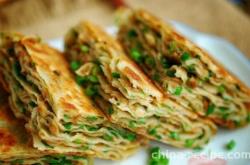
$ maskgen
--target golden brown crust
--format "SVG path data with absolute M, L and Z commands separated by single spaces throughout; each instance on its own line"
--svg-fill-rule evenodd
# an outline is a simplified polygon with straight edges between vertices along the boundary
M 170 34 L 176 40 L 185 45 L 191 50 L 197 54 L 204 56 L 204 59 L 208 58 L 210 62 L 217 65 L 217 73 L 220 75 L 233 83 L 238 84 L 244 92 L 248 93 L 249 97 L 250 95 L 250 88 L 248 87 L 234 75 L 227 70 L 221 63 L 216 60 L 210 55 L 202 49 L 186 38 L 181 35 L 180 33 L 175 30 L 168 24 L 163 23 L 160 19 L 154 16 L 147 11 L 145 11 L 142 9 L 135 11 L 137 16 L 142 18 L 146 20 L 150 25 L 156 29 L 162 29 Z

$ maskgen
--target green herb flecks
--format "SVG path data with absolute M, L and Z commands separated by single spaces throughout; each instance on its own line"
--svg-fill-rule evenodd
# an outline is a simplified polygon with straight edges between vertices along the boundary
M 180 140 L 180 137 L 179 133 L 175 132 L 170 132 L 169 136 L 171 136 L 169 137 L 175 140 Z
M 164 155 L 160 153 L 160 148 L 158 147 L 154 147 L 150 149 L 150 153 L 149 151 L 150 157 L 148 163 L 150 165 L 168 165 L 169 163 L 169 159 Z
M 229 149 L 229 151 L 234 149 L 236 145 L 236 142 L 234 140 L 230 140 L 226 145 L 227 146 L 225 146 L 228 151 Z
M 139 52 L 140 51 L 135 48 L 132 48 L 130 54 L 132 59 L 139 63 L 141 63 L 143 60 L 143 55 Z
M 218 86 L 217 91 L 218 89 L 218 93 L 223 94 L 225 91 L 225 87 L 222 83 L 222 85 Z
M 87 119 L 88 121 L 92 122 L 97 120 L 99 118 L 95 116 L 88 116 Z
M 166 75 L 170 77 L 175 77 L 175 75 L 176 71 L 173 69 L 169 69 L 168 71 L 167 69 Z
M 93 85 L 88 86 L 85 90 L 85 94 L 88 96 L 92 97 L 98 95 L 98 87 Z
M 158 82 L 160 82 L 160 80 L 161 78 L 159 73 L 154 73 L 152 77 L 152 79 Z
M 207 116 L 213 113 L 215 109 L 215 105 L 212 103 L 210 103 L 207 110 L 206 114 Z
M 120 78 L 120 74 L 117 72 L 112 72 L 112 77 L 116 79 Z
M 181 95 L 182 91 L 182 86 L 177 86 L 179 87 L 176 87 L 173 93 L 174 95 L 179 96 Z
M 109 107 L 107 111 L 108 115 L 112 115 L 114 112 L 113 108 L 111 107 Z
M 71 130 L 72 126 L 72 123 L 68 122 L 70 123 L 67 123 L 63 124 L 64 128 L 67 130 Z
M 127 34 L 129 39 L 131 39 L 137 37 L 137 33 L 134 29 L 130 29 Z
M 76 77 L 76 81 L 78 83 L 76 84 L 83 85 L 88 82 L 88 77 L 86 76 L 81 76 L 77 75 Z
M 109 141 L 113 141 L 113 137 L 111 135 L 107 134 L 106 133 L 103 137 L 104 140 Z
M 80 49 L 83 53 L 88 53 L 89 51 L 89 47 L 86 45 L 82 45 L 81 44 Z
M 170 55 L 176 51 L 176 43 L 173 41 L 169 43 L 168 47 L 168 51 Z
M 189 139 L 185 140 L 185 147 L 190 148 L 193 146 L 194 142 L 194 140 L 192 139 Z
M 147 56 L 145 59 L 145 61 L 146 65 L 150 67 L 151 68 L 155 67 L 156 63 L 155 62 L 154 57 Z
M 44 162 L 47 164 L 52 165 L 73 165 L 73 162 L 65 157 L 66 156 L 63 155 L 59 156 L 47 156 L 44 158 Z
M 184 62 L 190 59 L 190 54 L 188 52 L 184 52 L 181 56 L 181 61 Z
M 72 70 L 73 71 L 74 71 L 78 70 L 81 66 L 81 62 L 79 61 L 74 61 L 76 60 L 72 61 L 71 60 L 70 67 Z

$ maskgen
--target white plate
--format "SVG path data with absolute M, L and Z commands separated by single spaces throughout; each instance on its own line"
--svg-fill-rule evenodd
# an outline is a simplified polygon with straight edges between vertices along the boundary
M 216 157 L 220 157 L 226 159 L 228 165 L 250 165 L 250 126 L 243 128 L 232 131 L 220 129 L 218 133 L 202 151 L 197 153 L 191 150 L 184 150 L 178 149 L 156 142 L 151 142 L 149 146 L 159 146 L 164 154 L 170 153 L 168 157 L 170 161 L 170 165 L 187 165 L 188 159 L 195 154 L 202 154 L 212 158 Z M 172 24 L 176 27 L 178 31 L 211 54 L 212 56 L 220 62 L 230 71 L 236 75 L 244 82 L 250 87 L 250 61 L 237 49 L 231 44 L 227 41 L 221 38 L 199 32 L 181 23 L 176 22 L 172 21 Z M 141 149 L 138 153 L 125 160 L 121 161 L 111 161 L 96 159 L 95 161 L 95 165 L 146 165 L 148 160 L 149 156 L 146 149 Z M 50 45 L 59 49 L 63 50 L 63 39 L 56 39 L 48 41 Z M 232 139 L 236 141 L 236 147 L 231 151 L 226 151 L 224 147 L 227 142 Z M 115 35 L 116 29 L 113 27 L 111 27 L 106 30 L 111 34 Z M 249 158 L 243 158 L 245 153 Z

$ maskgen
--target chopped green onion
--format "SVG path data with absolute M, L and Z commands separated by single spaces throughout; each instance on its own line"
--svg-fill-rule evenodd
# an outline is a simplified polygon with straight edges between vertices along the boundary
M 215 109 L 215 105 L 212 103 L 210 104 L 209 104 L 206 114 L 207 116 L 213 113 Z
M 160 74 L 156 73 L 155 73 L 152 78 L 154 80 L 158 82 L 160 82 Z
M 74 71 L 78 70 L 81 66 L 81 62 L 79 61 L 71 61 L 70 66 L 70 68 Z
M 125 134 L 126 135 L 122 137 L 130 141 L 131 142 L 137 139 L 135 138 L 137 137 L 136 134 L 128 132 Z
M 107 111 L 108 114 L 111 115 L 115 112 L 114 111 L 112 107 L 109 107 Z
M 179 140 L 180 138 L 179 133 L 175 132 L 170 132 L 170 136 L 169 134 L 170 138 L 171 138 L 175 140 Z
M 106 133 L 103 137 L 104 140 L 108 141 L 112 141 L 113 139 L 113 137 L 111 135 L 107 134 Z
M 248 121 L 250 124 L 250 113 L 248 113 L 247 119 L 247 123 Z
M 192 147 L 192 146 L 194 142 L 194 140 L 192 139 L 187 139 L 185 142 L 185 147 L 189 147 L 188 148 Z
M 173 41 L 169 43 L 168 48 L 169 53 L 172 54 L 176 49 L 176 43 Z
M 94 127 L 86 125 L 84 125 L 87 129 L 89 131 L 96 131 L 100 129 L 99 127 Z
M 129 30 L 127 35 L 128 35 L 129 38 L 132 38 L 137 37 L 137 34 L 135 30 L 134 29 L 130 29 L 132 30 Z
M 82 85 L 86 83 L 88 81 L 88 77 L 86 76 L 81 76 L 77 75 L 76 78 L 76 80 L 77 84 Z
M 98 94 L 98 88 L 95 86 L 88 86 L 85 90 L 85 94 L 88 96 L 94 96 Z
M 196 64 L 192 64 L 186 67 L 188 73 L 193 75 L 196 74 L 195 65 Z
M 203 150 L 203 148 L 199 146 L 198 146 L 194 148 L 193 147 L 194 152 L 199 152 Z
M 153 67 L 155 66 L 155 61 L 153 57 L 147 56 L 145 60 L 146 65 L 147 65 L 152 68 Z
M 16 165 L 20 164 L 20 165 L 24 163 L 24 160 L 22 159 L 17 159 L 10 162 L 11 165 Z
M 157 133 L 157 132 L 156 128 L 153 128 L 149 130 L 148 133 L 150 135 L 156 135 Z
M 167 76 L 171 77 L 175 77 L 175 75 L 176 71 L 172 69 L 168 69 L 170 70 L 167 70 L 166 75 L 167 73 Z
M 225 86 L 223 84 L 219 86 L 218 87 L 217 89 L 220 94 L 224 93 L 225 91 Z
M 182 91 L 182 86 L 178 86 L 177 88 L 176 86 L 174 93 L 173 94 L 177 96 L 180 96 Z
M 82 144 L 82 140 L 80 139 L 75 139 L 73 142 L 73 143 L 78 144 Z
M 93 116 L 88 116 L 87 119 L 89 121 L 96 121 L 98 118 L 99 117 Z
M 165 68 L 169 68 L 170 66 L 170 64 L 168 60 L 166 59 L 168 58 L 164 58 L 162 55 L 161 59 L 161 63 L 164 69 Z
M 29 105 L 33 108 L 37 107 L 37 104 L 35 102 L 31 101 L 30 100 Z
M 98 65 L 96 63 L 91 72 L 93 75 L 96 75 L 102 71 L 101 67 Z
M 130 121 L 129 122 L 129 127 L 131 128 L 135 128 L 136 126 L 136 122 L 132 120 Z
M 234 140 L 230 140 L 226 145 L 227 146 L 225 146 L 227 150 L 232 150 L 234 147 L 235 149 L 236 143 Z
M 68 130 L 70 130 L 72 127 L 72 123 L 66 123 L 64 124 L 63 124 L 65 129 Z
M 135 60 L 137 62 L 141 63 L 143 59 L 143 57 L 139 51 L 140 50 L 138 50 L 134 48 L 132 48 L 130 53 L 133 60 Z
M 88 78 L 89 81 L 93 83 L 98 83 L 99 82 L 97 76 L 93 75 L 89 75 Z
M 120 78 L 120 74 L 117 72 L 112 72 L 112 77 L 116 79 Z
M 149 152 L 150 156 L 149 161 L 149 165 L 167 165 L 169 164 L 169 160 L 166 156 L 161 154 L 160 152 L 160 148 L 158 147 L 155 147 L 151 148 Z
M 185 62 L 186 61 L 189 59 L 190 59 L 190 54 L 188 52 L 184 52 L 181 56 L 181 61 Z
M 89 51 L 89 47 L 86 45 L 82 45 L 81 44 L 80 49 L 83 53 L 87 53 Z

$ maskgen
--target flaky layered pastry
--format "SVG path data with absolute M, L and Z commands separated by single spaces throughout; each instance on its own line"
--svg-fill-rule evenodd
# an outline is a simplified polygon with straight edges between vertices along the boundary
M 234 76 L 227 71 L 206 53 L 191 42 L 179 34 L 169 25 L 143 10 L 123 10 L 119 22 L 120 26 L 119 28 L 118 39 L 132 59 L 143 69 L 146 74 L 152 78 L 157 86 L 164 90 L 170 99 L 175 100 L 185 108 L 195 112 L 201 116 L 207 117 L 211 119 L 217 124 L 224 127 L 233 128 L 246 125 L 250 120 L 249 111 L 250 113 L 250 90 Z
M 82 90 L 75 82 L 71 75 L 66 62 L 62 54 L 44 44 L 40 43 L 38 39 L 30 37 L 26 37 L 16 34 L 3 33 L 0 39 L 0 68 L 3 75 L 3 79 L 4 85 L 10 94 L 9 102 L 16 117 L 24 119 L 27 122 L 26 127 L 32 136 L 34 147 L 41 151 L 47 151 L 51 153 L 60 153 L 65 154 L 70 153 L 78 155 L 86 154 L 108 159 L 121 159 L 126 157 L 135 152 L 138 148 L 142 141 L 137 135 L 115 125 L 110 123 L 101 111 L 97 109 L 87 97 L 83 94 Z
M 83 22 L 69 31 L 65 38 L 65 46 L 66 56 L 76 77 L 76 81 L 85 89 L 85 93 L 94 100 L 109 118 L 113 122 L 145 136 L 178 147 L 197 147 L 206 144 L 215 132 L 217 128 L 209 121 L 198 118 L 197 115 L 185 109 L 176 102 L 165 97 L 159 89 L 155 86 L 151 82 L 136 65 L 135 63 L 126 56 L 117 42 L 109 36 L 97 26 L 87 22 Z
M 4 95 L 4 91 L 0 88 L 0 165 L 32 165 L 36 164 L 43 165 L 60 165 L 64 164 L 73 165 L 92 165 L 92 159 L 90 158 L 78 156 L 53 155 L 49 155 L 45 152 L 39 151 L 33 148 L 30 139 L 29 135 L 24 127 L 25 122 L 21 120 L 14 117 L 8 105 L 7 95 Z

